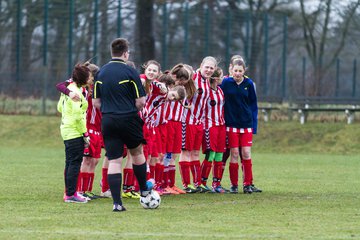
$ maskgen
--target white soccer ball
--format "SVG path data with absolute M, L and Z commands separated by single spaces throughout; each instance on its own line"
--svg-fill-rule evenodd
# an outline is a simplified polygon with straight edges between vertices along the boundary
M 146 209 L 155 209 L 159 207 L 161 202 L 161 200 L 160 196 L 158 192 L 154 190 L 152 190 L 150 194 L 149 194 L 145 197 L 140 197 L 140 204 Z

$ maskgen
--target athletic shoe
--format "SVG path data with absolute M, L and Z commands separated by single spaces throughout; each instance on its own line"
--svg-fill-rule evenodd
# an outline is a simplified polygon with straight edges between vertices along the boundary
M 76 192 L 75 195 L 76 195 L 87 200 L 88 201 L 90 201 L 92 199 L 86 195 L 83 194 L 85 193 Z
M 101 197 L 91 192 L 86 192 L 82 195 L 89 198 L 91 199 L 91 200 L 100 198 Z
M 122 196 L 123 198 L 136 199 L 140 199 L 140 194 L 134 191 L 130 191 L 126 192 L 122 192 Z
M 179 193 L 179 194 L 183 194 L 187 193 L 183 190 L 174 185 L 173 187 L 170 187 L 171 189 Z
M 198 191 L 197 188 L 196 188 L 193 186 L 189 184 L 185 189 L 184 187 L 184 191 L 187 193 L 196 193 Z
M 105 198 L 111 198 L 112 197 L 110 189 L 106 190 L 108 191 L 102 192 L 100 193 L 100 197 Z
M 169 186 L 164 189 L 171 194 L 176 195 L 180 194 L 180 193 L 174 190 L 170 187 Z
M 218 186 L 217 186 L 211 190 L 213 191 L 211 192 L 218 193 L 226 193 L 225 189 L 220 185 Z
M 231 192 L 229 193 L 237 194 L 238 192 L 238 186 L 231 186 L 229 191 Z
M 148 179 L 150 180 L 146 181 L 146 184 L 147 190 L 144 191 L 140 191 L 141 198 L 142 197 L 146 197 L 149 193 L 150 195 L 151 191 L 154 187 L 154 183 L 155 183 L 154 179 Z M 160 192 L 159 194 L 161 195 Z
M 208 186 L 201 184 L 201 185 L 197 187 L 197 192 L 202 193 L 211 192 L 211 190 Z
M 164 195 L 168 195 L 171 193 L 167 191 L 160 186 L 158 186 L 153 189 L 158 192 L 160 196 Z
M 251 194 L 253 192 L 251 186 L 252 185 L 245 185 L 247 186 L 243 186 L 243 193 L 246 194 L 246 193 Z
M 118 204 L 114 204 L 113 207 L 113 212 L 117 212 L 126 211 L 126 210 L 124 206 Z
M 255 192 L 260 193 L 262 192 L 262 190 L 254 186 L 256 185 L 252 184 L 251 186 L 252 192 L 253 192 L 257 193 Z
M 88 202 L 85 198 L 81 197 L 76 194 L 72 195 L 74 196 L 65 196 L 64 201 L 64 202 L 69 203 L 86 203 Z

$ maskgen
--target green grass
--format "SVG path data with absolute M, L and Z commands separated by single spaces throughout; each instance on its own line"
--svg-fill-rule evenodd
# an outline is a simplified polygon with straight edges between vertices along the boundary
M 0 133 L 1 194 L 0 199 L 0 239 L 124 239 L 296 239 L 359 239 L 360 199 L 359 125 L 309 123 L 303 126 L 295 122 L 280 122 L 260 123 L 259 134 L 255 137 L 253 155 L 255 183 L 265 191 L 260 194 L 245 195 L 241 194 L 197 194 L 162 197 L 162 204 L 158 210 L 143 210 L 137 200 L 123 200 L 128 212 L 118 213 L 111 212 L 111 199 L 99 199 L 86 204 L 66 204 L 62 202 L 63 184 L 64 149 L 59 133 L 59 117 L 8 116 L 0 115 L 2 126 Z M 99 192 L 100 166 L 98 166 L 94 186 L 95 192 Z M 223 181 L 224 187 L 229 185 L 228 174 Z

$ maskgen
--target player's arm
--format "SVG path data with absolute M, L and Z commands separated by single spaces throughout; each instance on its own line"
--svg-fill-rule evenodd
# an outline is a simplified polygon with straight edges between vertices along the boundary
M 67 87 L 69 84 L 68 80 L 63 82 L 59 82 L 61 83 L 56 84 L 56 89 L 60 92 L 68 96 L 75 102 L 81 101 L 80 100 L 80 96 L 76 93 L 67 88 Z
M 92 102 L 94 107 L 100 110 L 101 108 L 101 93 L 100 89 L 102 84 L 102 82 L 98 80 L 96 80 L 93 86 Z

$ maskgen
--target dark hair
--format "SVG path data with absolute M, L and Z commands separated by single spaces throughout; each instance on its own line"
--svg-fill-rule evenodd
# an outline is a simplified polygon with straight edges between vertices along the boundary
M 171 89 L 172 90 L 173 90 L 177 92 L 179 96 L 179 99 L 177 100 L 181 100 L 185 99 L 186 95 L 186 91 L 184 86 L 178 85 Z
M 212 82 L 216 81 L 215 78 L 218 78 L 222 76 L 223 74 L 223 70 L 219 67 L 218 66 L 212 75 L 210 79 L 210 83 L 214 83 Z
M 122 38 L 118 38 L 114 40 L 113 40 L 111 44 L 111 52 L 112 56 L 117 57 L 121 57 L 124 53 L 128 51 L 129 45 L 128 41 L 126 39 Z
M 159 75 L 161 71 L 161 67 L 160 63 L 159 63 L 155 60 L 149 60 L 144 64 L 142 66 L 143 72 L 145 75 L 145 71 L 148 66 L 152 64 L 158 67 L 159 73 Z M 148 80 L 146 76 L 145 87 L 144 85 L 145 89 L 145 91 L 148 95 L 150 92 L 150 86 L 151 82 L 149 81 Z
M 79 87 L 86 85 L 89 78 L 90 72 L 89 68 L 81 64 L 76 64 L 72 72 L 72 79 L 77 85 Z
M 158 81 L 164 83 L 166 86 L 175 85 L 175 81 L 171 76 L 170 74 L 162 74 L 158 79 Z
M 99 70 L 99 67 L 98 66 L 94 64 L 89 62 L 90 61 L 88 61 L 84 63 L 84 66 L 88 68 L 91 72 L 93 76 L 95 76 Z

